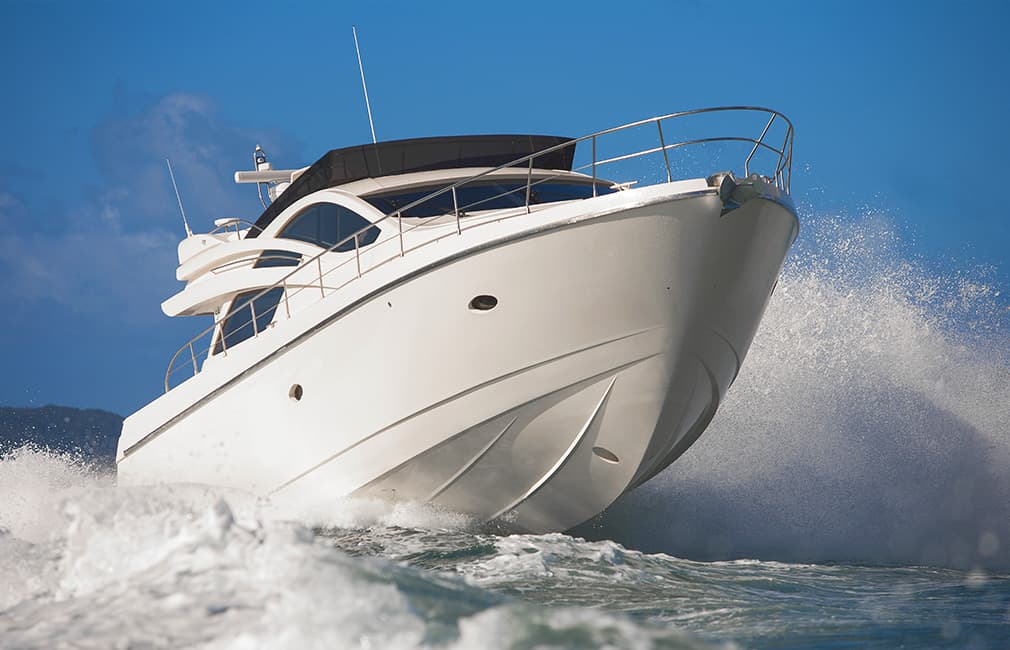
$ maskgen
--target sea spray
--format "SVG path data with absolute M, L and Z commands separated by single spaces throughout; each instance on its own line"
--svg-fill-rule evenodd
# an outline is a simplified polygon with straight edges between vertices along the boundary
M 79 455 L 55 452 L 32 445 L 26 445 L 13 449 L 0 451 L 0 531 L 26 541 L 42 541 L 48 538 L 54 527 L 62 524 L 59 510 L 61 499 L 73 492 L 87 488 L 114 485 L 115 476 Z
M 756 558 L 795 561 L 848 561 L 1010 569 L 1010 370 L 1006 297 L 983 271 L 933 275 L 921 264 L 901 258 L 901 239 L 881 215 L 870 214 L 860 220 L 806 219 L 804 236 L 787 265 L 742 370 L 708 430 L 688 452 L 662 474 L 617 503 L 607 513 L 576 532 L 595 539 L 613 539 L 636 548 L 698 559 Z

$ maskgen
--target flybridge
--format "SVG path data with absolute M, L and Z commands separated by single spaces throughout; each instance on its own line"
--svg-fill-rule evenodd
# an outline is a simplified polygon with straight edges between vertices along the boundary
M 498 167 L 525 156 L 570 142 L 570 138 L 539 135 L 470 135 L 396 140 L 332 150 L 306 169 L 291 171 L 271 170 L 268 162 L 263 168 L 257 157 L 257 172 L 235 172 L 236 183 L 256 183 L 273 182 L 290 183 L 264 211 L 246 237 L 254 238 L 284 210 L 300 198 L 317 191 L 367 178 L 444 169 Z M 571 170 L 574 157 L 574 147 L 563 147 L 534 158 L 532 166 L 538 169 Z

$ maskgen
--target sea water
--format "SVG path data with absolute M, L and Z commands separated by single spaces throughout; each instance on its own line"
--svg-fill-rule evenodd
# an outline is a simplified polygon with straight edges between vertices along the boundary
M 26 447 L 0 455 L 0 648 L 744 648 L 935 647 L 1010 648 L 1010 368 L 1007 300 L 985 269 L 935 273 L 901 254 L 902 241 L 879 214 L 855 219 L 814 219 L 791 257 L 742 371 L 708 431 L 690 451 L 665 472 L 571 534 L 498 535 L 461 515 L 416 505 L 344 499 L 314 510 L 200 485 L 124 488 L 85 460 Z

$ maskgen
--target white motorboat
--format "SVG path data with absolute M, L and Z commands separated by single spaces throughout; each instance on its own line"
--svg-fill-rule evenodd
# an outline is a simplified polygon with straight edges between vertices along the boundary
M 236 181 L 266 185 L 273 200 L 254 224 L 226 218 L 209 234 L 189 234 L 180 244 L 177 276 L 186 287 L 161 305 L 168 316 L 212 315 L 215 322 L 173 356 L 165 377 L 165 393 L 125 420 L 117 458 L 120 485 L 193 481 L 318 502 L 351 496 L 425 502 L 530 532 L 564 530 L 587 520 L 676 460 L 703 432 L 738 372 L 799 226 L 789 193 L 793 127 L 781 113 L 761 108 L 723 107 L 661 116 L 574 139 L 540 136 L 463 136 L 392 141 L 331 151 L 303 170 L 273 170 L 258 146 L 255 172 L 236 172 Z M 667 141 L 663 134 L 687 132 L 679 125 L 699 116 L 758 118 L 753 132 Z M 724 144 L 743 146 L 731 170 L 714 167 L 698 177 L 674 178 L 683 162 Z M 639 183 L 621 173 L 636 164 Z M 622 139 L 634 142 L 630 150 L 614 149 Z

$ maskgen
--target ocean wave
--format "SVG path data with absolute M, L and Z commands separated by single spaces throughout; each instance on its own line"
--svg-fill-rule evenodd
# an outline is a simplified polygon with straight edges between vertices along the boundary
M 280 519 L 275 508 L 246 494 L 193 485 L 115 488 L 106 476 L 94 473 L 76 459 L 25 447 L 0 457 L 0 475 L 8 498 L 0 506 L 0 585 L 0 634 L 5 646 L 23 648 L 191 647 L 214 648 L 506 648 L 547 646 L 561 648 L 700 648 L 713 646 L 678 628 L 572 606 L 537 607 L 483 588 L 461 575 L 406 566 L 387 558 L 348 553 L 301 522 Z M 406 515 L 393 513 L 376 516 L 376 509 L 358 506 L 342 516 L 358 525 Z M 394 526 L 378 529 L 391 536 L 401 529 Z

